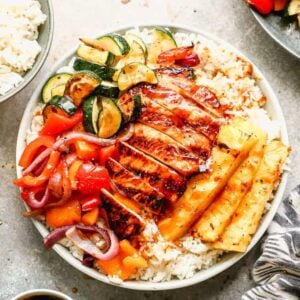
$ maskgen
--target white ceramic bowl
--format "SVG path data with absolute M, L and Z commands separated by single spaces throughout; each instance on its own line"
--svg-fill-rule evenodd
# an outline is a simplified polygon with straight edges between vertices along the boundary
M 125 288 L 139 290 L 163 290 L 179 288 L 192 285 L 206 280 L 222 272 L 237 262 L 252 249 L 262 236 L 271 222 L 275 214 L 282 199 L 287 179 L 287 174 L 284 174 L 279 185 L 274 198 L 268 211 L 262 219 L 259 227 L 246 253 L 241 254 L 235 253 L 231 253 L 224 255 L 220 261 L 208 269 L 200 271 L 192 278 L 181 280 L 173 280 L 166 282 L 156 283 L 141 281 L 127 281 L 120 284 L 113 283 L 104 275 L 93 269 L 83 266 L 80 261 L 73 257 L 67 249 L 60 245 L 55 245 L 53 248 L 63 259 L 76 268 L 86 274 L 96 279 L 106 283 L 119 286 Z M 267 111 L 274 120 L 278 120 L 282 125 L 281 129 L 282 141 L 288 144 L 288 138 L 286 126 L 278 100 L 269 84 L 257 67 L 253 63 L 254 72 L 254 76 L 261 79 L 258 83 L 264 94 L 268 99 L 266 107 Z M 33 111 L 39 100 L 41 91 L 43 84 L 51 74 L 48 74 L 33 94 L 26 109 L 20 126 L 17 144 L 16 158 L 18 162 L 25 146 L 25 141 L 26 131 L 30 126 Z M 211 35 L 191 27 L 168 24 L 149 24 L 138 26 L 141 28 L 150 28 L 154 26 L 159 26 L 168 27 L 172 30 L 189 33 L 196 33 L 201 35 L 204 39 L 209 40 L 221 45 L 242 57 L 246 57 L 237 50 L 225 42 Z M 76 49 L 74 49 L 59 61 L 53 69 L 53 74 L 59 68 L 67 63 L 74 54 Z M 46 227 L 40 222 L 33 220 L 35 226 L 43 237 L 49 233 Z M 115 32 L 123 33 L 132 28 L 132 26 L 103 32 L 98 35 Z M 21 170 L 18 166 L 16 175 L 21 176 Z
M 37 41 L 40 45 L 42 49 L 36 58 L 32 68 L 27 71 L 23 77 L 23 81 L 4 95 L 0 95 L 0 103 L 10 98 L 27 86 L 33 79 L 37 74 L 40 69 L 43 65 L 47 57 L 50 50 L 51 45 L 53 36 L 54 24 L 53 9 L 51 0 L 40 0 L 41 8 L 42 12 L 47 16 L 46 22 L 39 27 L 39 35 Z
M 33 289 L 35 290 L 30 290 L 19 294 L 10 300 L 19 300 L 28 299 L 29 297 L 40 296 L 51 296 L 55 297 L 60 300 L 73 300 L 73 299 L 66 295 L 60 292 L 54 290 L 44 289 Z

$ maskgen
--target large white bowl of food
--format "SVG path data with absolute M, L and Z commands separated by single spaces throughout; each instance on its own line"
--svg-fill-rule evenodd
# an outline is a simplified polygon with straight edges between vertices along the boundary
M 53 10 L 51 1 L 25 0 L 0 0 L 0 25 L 1 29 L 0 40 L 0 102 L 7 100 L 28 85 L 40 69 L 47 57 L 51 45 L 53 33 Z
M 81 43 L 58 63 L 51 74 L 42 82 L 30 99 L 20 127 L 17 148 L 18 178 L 14 183 L 23 190 L 21 194 L 27 209 L 25 215 L 33 218 L 33 222 L 43 237 L 46 248 L 51 248 L 77 269 L 100 281 L 126 288 L 141 290 L 159 290 L 179 288 L 201 282 L 225 270 L 244 256 L 260 239 L 270 223 L 280 203 L 286 183 L 284 168 L 289 152 L 287 131 L 279 103 L 267 81 L 258 69 L 238 51 L 226 43 L 208 34 L 189 27 L 162 24 L 124 28 L 100 34 L 98 38 L 80 37 Z

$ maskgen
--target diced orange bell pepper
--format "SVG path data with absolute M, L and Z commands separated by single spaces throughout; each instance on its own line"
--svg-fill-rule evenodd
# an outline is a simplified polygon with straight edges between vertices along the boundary
M 130 243 L 128 240 L 121 240 L 120 243 L 120 250 L 117 256 L 110 260 L 106 261 L 97 260 L 98 266 L 108 275 L 113 275 L 117 276 L 123 280 L 125 280 L 129 278 L 136 272 L 137 268 L 143 268 L 147 267 L 147 262 Z
M 96 224 L 99 216 L 99 208 L 97 207 L 92 210 L 88 212 L 83 215 L 81 220 L 83 224 L 88 226 L 92 226 Z
M 33 141 L 27 145 L 21 157 L 19 162 L 19 166 L 26 168 L 28 167 L 36 156 L 38 151 L 42 147 L 51 148 L 55 141 L 55 138 L 51 136 L 43 135 L 45 136 L 40 136 Z
M 74 143 L 76 150 L 76 152 L 79 158 L 85 160 L 90 160 L 98 158 L 100 148 L 97 146 L 93 144 L 89 143 L 85 141 L 80 140 L 76 140 Z
M 79 168 L 83 162 L 83 161 L 76 159 L 72 164 L 69 169 L 69 179 L 71 183 L 71 188 L 74 190 L 78 189 L 77 188 L 77 182 L 76 175 Z
M 39 186 L 46 182 L 50 177 L 55 169 L 59 162 L 60 156 L 60 152 L 58 151 L 52 151 L 48 160 L 47 164 L 40 175 L 38 176 L 26 175 L 14 181 L 14 184 L 20 187 L 34 187 Z
M 74 225 L 80 222 L 81 220 L 81 209 L 80 204 L 78 199 L 74 197 L 69 200 L 64 204 L 62 206 L 50 208 L 46 210 L 46 221 L 49 226 L 53 228 L 58 228 L 64 226 L 70 225 Z
M 280 11 L 284 10 L 286 6 L 289 1 L 290 0 L 274 0 L 274 11 Z

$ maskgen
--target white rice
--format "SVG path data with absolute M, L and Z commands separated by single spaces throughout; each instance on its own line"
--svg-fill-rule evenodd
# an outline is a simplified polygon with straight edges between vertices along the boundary
M 21 83 L 23 74 L 32 67 L 38 54 L 40 53 L 41 48 L 36 40 L 38 37 L 38 27 L 45 22 L 46 17 L 41 10 L 40 3 L 35 0 L 0 0 L 0 95 L 4 95 L 14 87 Z
M 201 63 L 196 69 L 197 83 L 206 86 L 210 89 L 215 92 L 221 103 L 231 106 L 227 113 L 247 118 L 246 119 L 267 131 L 269 140 L 276 138 L 280 138 L 280 129 L 281 125 L 279 122 L 271 120 L 263 106 L 266 100 L 255 80 L 252 76 L 252 68 L 251 64 L 230 51 L 223 48 L 210 41 L 204 41 L 202 37 L 194 34 L 175 33 L 175 38 L 178 46 L 183 46 L 190 45 L 193 41 L 196 50 L 200 57 Z M 218 261 L 223 251 L 213 249 L 201 242 L 200 238 L 195 238 L 188 234 L 175 243 L 165 241 L 160 234 L 156 225 L 153 221 L 149 221 L 140 237 L 143 241 L 140 251 L 143 256 L 147 258 L 148 267 L 144 269 L 139 269 L 132 279 L 156 282 L 167 281 L 174 278 L 183 279 L 192 277 L 200 270 L 208 268 Z M 27 142 L 35 138 L 43 123 L 43 119 L 41 116 L 41 110 L 42 106 L 37 106 L 30 130 L 28 131 Z M 70 249 L 71 253 L 82 261 L 83 254 L 81 250 L 64 239 L 63 244 Z M 130 31 L 141 36 L 146 43 L 151 43 L 151 38 L 150 31 L 145 29 L 141 31 L 137 28 Z M 73 58 L 67 66 L 60 68 L 57 72 L 74 72 L 72 67 Z M 122 282 L 118 277 L 110 276 L 110 280 L 116 283 Z M 203 167 L 209 168 L 209 162 Z M 268 203 L 266 209 L 270 208 Z

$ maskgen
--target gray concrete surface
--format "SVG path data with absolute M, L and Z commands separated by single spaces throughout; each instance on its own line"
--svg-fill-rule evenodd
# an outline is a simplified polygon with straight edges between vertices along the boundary
M 7 300 L 17 293 L 32 288 L 52 288 L 62 291 L 79 300 L 112 299 L 200 299 L 211 300 L 240 299 L 242 293 L 253 286 L 250 274 L 251 267 L 259 254 L 259 245 L 241 261 L 225 272 L 206 282 L 190 287 L 172 291 L 158 292 L 136 292 L 109 286 L 88 278 L 65 262 L 56 253 L 44 251 L 42 240 L 30 220 L 20 217 L 24 208 L 20 200 L 18 191 L 12 184 L 15 174 L 15 147 L 19 124 L 28 99 L 44 74 L 48 72 L 55 61 L 71 47 L 75 45 L 79 36 L 98 34 L 100 30 L 125 24 L 135 24 L 145 21 L 170 21 L 188 24 L 212 33 L 228 41 L 246 54 L 263 71 L 279 98 L 287 122 L 291 144 L 294 150 L 292 157 L 293 161 L 286 194 L 300 181 L 300 158 L 299 154 L 300 144 L 300 61 L 290 55 L 273 41 L 259 26 L 242 0 L 174 0 L 162 1 L 132 0 L 126 5 L 119 0 L 53 0 L 55 11 L 55 29 L 53 45 L 49 56 L 44 66 L 35 79 L 28 87 L 7 102 L 0 104 L 0 253 L 0 300 Z

